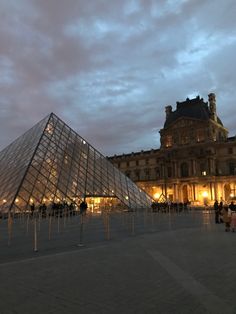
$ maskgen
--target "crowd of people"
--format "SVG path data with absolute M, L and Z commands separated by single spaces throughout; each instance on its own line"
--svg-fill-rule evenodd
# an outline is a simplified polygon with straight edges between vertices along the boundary
M 229 204 L 223 204 L 223 201 L 219 202 L 216 200 L 214 204 L 215 218 L 215 222 L 216 224 L 225 223 L 225 231 L 227 232 L 231 230 L 233 232 L 235 231 L 236 227 L 236 206 L 233 201 L 228 205 Z
M 51 216 L 62 217 L 65 213 L 70 216 L 75 215 L 76 211 L 76 205 L 77 204 L 73 203 L 68 204 L 67 202 L 57 202 L 59 203 L 52 202 L 52 203 L 48 205 L 48 206 L 44 203 L 38 206 L 38 210 L 37 212 L 41 214 L 43 218 L 49 216 Z M 85 214 L 88 206 L 85 200 L 80 203 L 79 211 L 80 209 L 80 214 Z M 31 203 L 30 207 L 31 213 L 32 217 L 36 211 L 35 203 Z
M 188 202 L 178 202 L 180 203 L 174 202 L 153 202 L 151 206 L 153 212 L 173 212 L 178 212 L 187 211 L 190 209 L 189 205 L 191 204 Z

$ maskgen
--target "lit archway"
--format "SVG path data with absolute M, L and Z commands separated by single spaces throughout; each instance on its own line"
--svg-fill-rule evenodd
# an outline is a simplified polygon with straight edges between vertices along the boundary
M 224 197 L 225 201 L 229 201 L 230 199 L 230 195 L 231 191 L 230 184 L 225 184 L 224 187 Z
M 189 198 L 188 193 L 188 187 L 189 186 L 185 185 L 182 187 L 182 191 L 183 201 L 184 203 L 188 202 Z

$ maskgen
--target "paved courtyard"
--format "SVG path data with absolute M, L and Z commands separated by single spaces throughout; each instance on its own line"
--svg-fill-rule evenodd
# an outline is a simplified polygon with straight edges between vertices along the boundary
M 34 229 L 32 220 L 26 231 L 26 222 L 14 221 L 12 238 L 8 246 L 7 221 L 2 221 L 0 225 L 0 314 L 65 313 L 100 313 L 104 314 L 121 313 L 177 313 L 181 314 L 188 313 L 236 313 L 236 233 L 225 233 L 223 224 L 215 225 L 213 213 L 200 211 L 180 214 L 165 214 L 159 213 L 134 216 L 130 213 L 109 217 L 109 225 L 105 217 L 87 217 L 84 226 L 82 241 L 80 238 L 80 217 L 73 217 L 71 221 L 55 220 L 52 225 L 52 232 L 48 241 L 48 221 L 37 223 L 37 237 L 38 252 L 34 252 Z M 78 246 L 80 241 L 85 246 Z

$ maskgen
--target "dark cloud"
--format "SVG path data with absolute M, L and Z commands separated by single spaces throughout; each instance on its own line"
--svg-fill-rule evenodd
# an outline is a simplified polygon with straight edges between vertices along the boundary
M 214 91 L 217 96 L 217 110 L 225 126 L 229 128 L 231 135 L 235 133 L 233 117 L 235 95 L 236 71 L 234 59 L 236 41 L 235 26 L 236 4 L 234 0 L 217 1 L 203 0 L 121 0 L 117 1 L 101 0 L 34 1 L 26 0 L 16 1 L 0 0 L 0 133 L 0 148 L 2 148 L 50 112 L 55 112 L 85 138 L 105 154 L 115 154 L 159 147 L 158 132 L 163 126 L 165 116 L 164 106 L 171 103 L 175 108 L 175 102 L 199 94 L 206 99 L 209 92 Z

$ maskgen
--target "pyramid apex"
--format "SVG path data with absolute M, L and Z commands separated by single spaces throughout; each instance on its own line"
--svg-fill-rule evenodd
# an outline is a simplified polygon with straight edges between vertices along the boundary
M 81 200 L 87 197 L 92 207 L 93 198 L 112 198 L 117 208 L 124 205 L 124 208 L 137 209 L 146 208 L 151 206 L 151 198 L 143 192 L 128 178 L 113 165 L 99 152 L 52 112 L 49 115 L 40 121 L 11 144 L 4 151 L 0 152 L 0 176 L 1 180 L 0 195 L 0 200 L 6 200 L 0 210 L 5 212 L 9 211 L 18 212 L 28 210 L 33 200 L 34 204 L 39 208 L 44 202 L 49 205 L 53 202 L 62 202 L 74 203 L 79 207 Z

